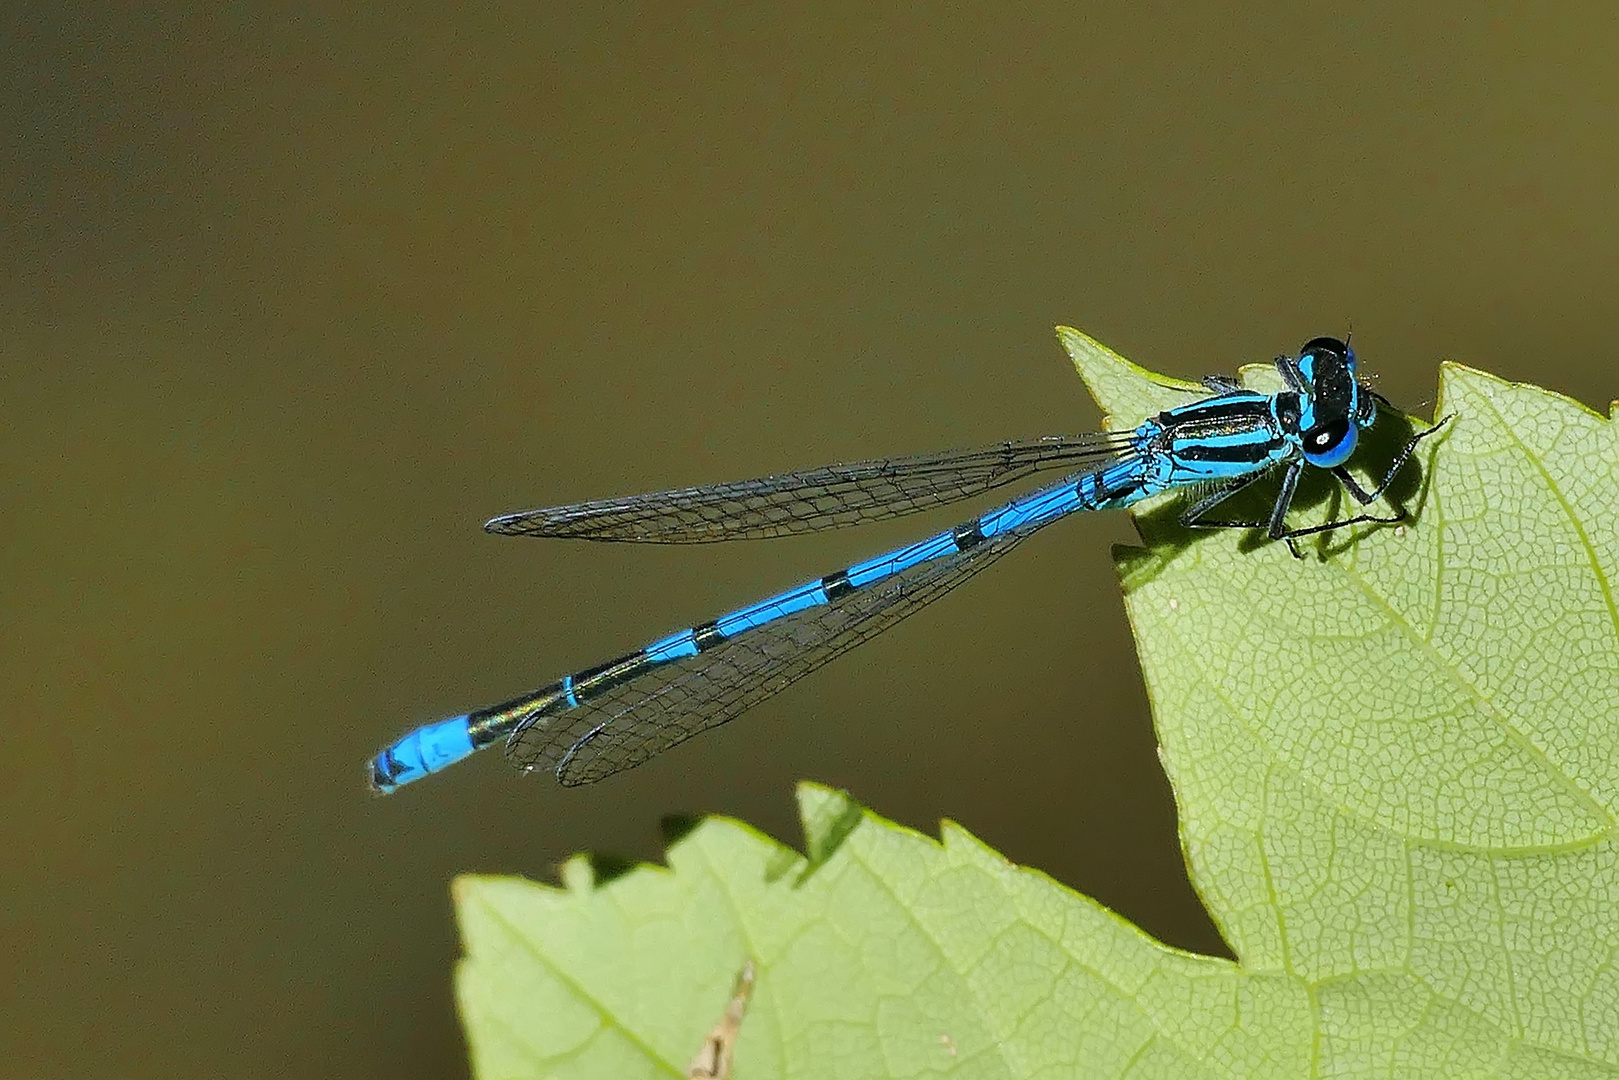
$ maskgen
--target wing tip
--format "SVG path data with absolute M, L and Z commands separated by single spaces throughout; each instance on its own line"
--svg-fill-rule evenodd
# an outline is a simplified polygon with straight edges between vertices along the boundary
M 544 534 L 543 524 L 544 518 L 536 519 L 533 512 L 527 511 L 500 515 L 486 521 L 482 527 L 485 532 L 492 535 L 503 535 L 507 536 Z

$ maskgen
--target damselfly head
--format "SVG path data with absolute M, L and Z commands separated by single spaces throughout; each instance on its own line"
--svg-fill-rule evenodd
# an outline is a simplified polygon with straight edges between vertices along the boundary
M 1300 350 L 1297 366 L 1306 386 L 1301 402 L 1301 440 L 1306 461 L 1318 467 L 1329 468 L 1342 464 L 1354 452 L 1359 427 L 1369 426 L 1370 420 L 1363 417 L 1362 390 L 1355 376 L 1356 356 L 1346 341 L 1330 337 L 1318 337 L 1306 343 Z
M 1298 360 L 1298 368 L 1308 383 L 1315 384 L 1323 380 L 1331 380 L 1335 372 L 1343 371 L 1353 378 L 1356 369 L 1357 359 L 1352 349 L 1346 341 L 1332 337 L 1318 337 L 1309 341 L 1301 348 Z

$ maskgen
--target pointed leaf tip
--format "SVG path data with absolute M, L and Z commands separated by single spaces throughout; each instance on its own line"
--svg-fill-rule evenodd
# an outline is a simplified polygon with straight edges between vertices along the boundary
M 1128 360 L 1089 336 L 1071 327 L 1058 326 L 1057 335 L 1091 394 L 1106 415 L 1106 426 L 1113 431 L 1134 428 L 1148 416 L 1187 402 L 1189 392 L 1205 393 L 1200 386 L 1153 373 Z
M 860 823 L 864 814 L 864 808 L 845 792 L 812 782 L 803 782 L 798 787 L 798 799 L 808 858 L 812 869 L 828 860 Z

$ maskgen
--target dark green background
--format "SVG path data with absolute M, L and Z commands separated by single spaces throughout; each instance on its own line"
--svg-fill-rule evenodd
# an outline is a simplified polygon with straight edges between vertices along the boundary
M 578 5 L 165 10 L 10 4 L 0 11 L 0 552 L 0 669 L 6 692 L 0 774 L 0 1073 L 17 1076 L 457 1076 L 466 1069 L 452 1006 L 450 876 L 468 870 L 549 876 L 557 859 L 586 847 L 656 859 L 658 817 L 675 809 L 732 813 L 793 839 L 792 782 L 805 776 L 844 786 L 892 817 L 931 831 L 944 814 L 1182 947 L 1221 949 L 1185 877 L 1108 549 L 1132 534 L 1120 514 L 1063 523 L 913 621 L 726 728 L 600 787 L 568 791 L 481 759 L 384 801 L 367 795 L 361 762 L 409 725 L 514 693 L 961 516 L 771 543 L 670 551 L 486 538 L 478 524 L 497 511 L 850 459 L 1094 427 L 1099 418 L 1050 333 L 1069 321 L 1144 364 L 1183 376 L 1228 370 L 1348 326 L 1386 395 L 1414 407 L 1431 397 L 1445 356 L 1603 405 L 1619 391 L 1611 346 L 1619 263 L 1619 14 L 1610 4 L 1520 5 L 1094 5 L 1068 2 L 1016 9 L 814 4 L 788 10 Z

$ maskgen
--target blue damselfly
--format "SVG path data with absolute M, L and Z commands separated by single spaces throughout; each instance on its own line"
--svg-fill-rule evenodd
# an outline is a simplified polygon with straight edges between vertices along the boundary
M 1047 524 L 1075 511 L 1120 508 L 1177 488 L 1196 492 L 1179 517 L 1187 527 L 1261 529 L 1300 556 L 1297 539 L 1360 523 L 1393 523 L 1406 516 L 1361 514 L 1324 524 L 1291 529 L 1285 520 L 1305 468 L 1329 471 L 1362 507 L 1382 496 L 1420 442 L 1446 421 L 1411 435 L 1376 488 L 1367 491 L 1344 466 L 1387 402 L 1356 375 L 1356 356 L 1345 340 L 1320 336 L 1274 362 L 1286 389 L 1265 395 L 1220 375 L 1204 379 L 1205 396 L 1159 413 L 1132 430 L 1007 442 L 980 449 L 835 465 L 752 480 L 693 487 L 503 515 L 485 524 L 491 533 L 623 542 L 690 543 L 782 536 L 900 516 L 963 500 L 1042 471 L 1065 469 L 1065 478 L 942 532 L 795 587 L 509 701 L 418 728 L 377 755 L 370 764 L 370 783 L 381 793 L 420 778 L 501 740 L 514 763 L 526 770 L 545 765 L 566 785 L 588 784 L 630 768 L 706 729 L 722 724 L 947 592 Z M 1265 520 L 1215 520 L 1208 515 L 1233 495 L 1278 472 L 1280 487 Z

